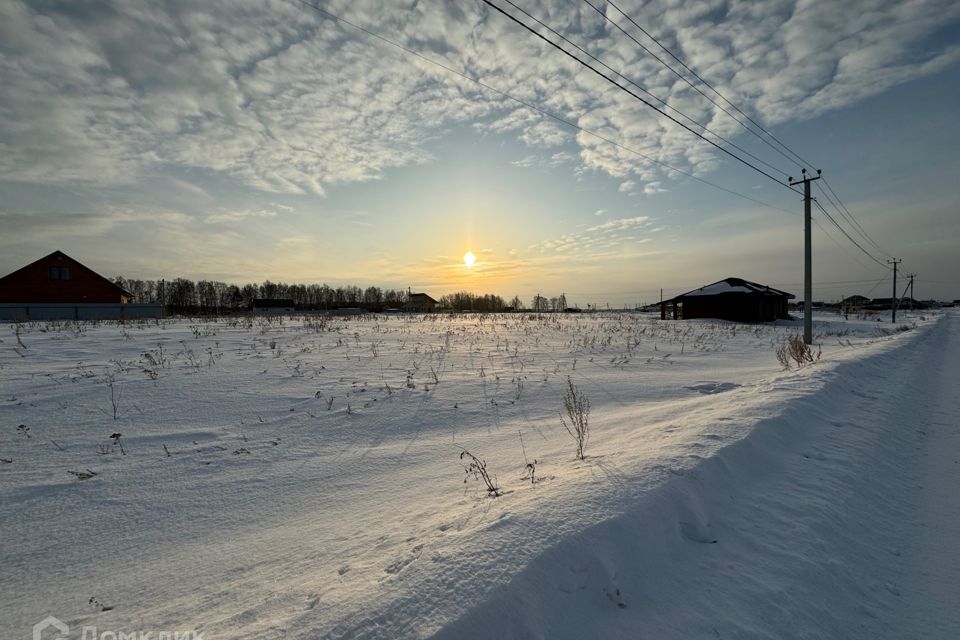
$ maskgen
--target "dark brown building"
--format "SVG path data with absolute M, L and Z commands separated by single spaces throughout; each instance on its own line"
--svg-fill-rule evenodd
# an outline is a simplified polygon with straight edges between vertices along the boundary
M 132 294 L 60 251 L 56 251 L 12 273 L 0 278 L 0 303 L 37 304 L 120 303 L 125 304 L 129 302 Z
M 683 294 L 661 303 L 661 318 L 666 319 L 668 315 L 674 319 L 712 318 L 743 322 L 767 322 L 779 319 L 789 319 L 788 308 L 788 301 L 796 296 L 789 293 L 738 278 L 731 277 Z
M 438 302 L 426 293 L 408 293 L 408 300 L 404 305 L 403 309 L 406 311 L 421 312 L 430 312 L 435 311 Z

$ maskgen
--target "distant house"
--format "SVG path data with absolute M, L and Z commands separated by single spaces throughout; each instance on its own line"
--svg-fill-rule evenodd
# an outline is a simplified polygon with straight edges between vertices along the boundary
M 431 312 L 435 311 L 438 302 L 426 293 L 409 293 L 407 302 L 403 306 L 404 311 L 415 312 Z
M 675 319 L 713 318 L 744 322 L 766 322 L 778 319 L 788 319 L 788 303 L 795 295 L 777 289 L 738 278 L 731 277 L 685 293 L 660 303 L 662 320 L 669 316 Z
M 291 299 L 282 299 L 268 298 L 266 299 L 253 299 L 251 308 L 254 315 L 274 315 L 288 313 L 293 313 L 295 310 L 295 302 Z
M 855 312 L 864 308 L 870 304 L 870 299 L 861 295 L 853 295 L 843 299 L 840 304 L 841 310 L 844 312 Z
M 0 303 L 25 304 L 128 304 L 133 294 L 60 251 L 56 251 L 5 276 L 0 279 Z
M 913 299 L 907 296 L 900 298 L 873 298 L 864 308 L 871 310 L 889 310 L 896 305 L 898 309 L 927 309 L 927 304 Z

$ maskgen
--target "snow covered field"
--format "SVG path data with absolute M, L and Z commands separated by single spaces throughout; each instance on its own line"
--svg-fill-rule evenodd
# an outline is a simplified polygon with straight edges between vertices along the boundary
M 197 630 L 205 638 L 440 637 L 863 638 L 960 637 L 956 608 L 960 569 L 949 541 L 958 537 L 960 315 L 931 313 L 905 318 L 901 332 L 888 323 L 822 317 L 814 323 L 821 361 L 798 370 L 782 371 L 773 350 L 797 325 L 749 326 L 707 321 L 666 322 L 639 314 L 456 316 L 178 320 L 123 325 L 56 323 L 0 326 L 0 636 L 27 639 L 34 624 L 51 614 L 78 629 L 130 631 Z M 586 460 L 580 461 L 559 417 L 568 377 L 592 404 Z M 505 495 L 493 499 L 462 469 L 462 447 L 486 461 Z M 526 463 L 535 461 L 535 483 L 524 477 Z

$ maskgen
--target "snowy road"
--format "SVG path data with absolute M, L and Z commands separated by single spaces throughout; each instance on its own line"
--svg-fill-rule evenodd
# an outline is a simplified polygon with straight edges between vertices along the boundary
M 922 384 L 914 406 L 924 419 L 916 424 L 920 457 L 916 479 L 920 488 L 915 510 L 909 516 L 906 537 L 908 542 L 903 554 L 902 600 L 896 610 L 897 624 L 887 637 L 894 638 L 960 638 L 960 508 L 960 315 L 951 314 L 922 377 L 928 384 Z

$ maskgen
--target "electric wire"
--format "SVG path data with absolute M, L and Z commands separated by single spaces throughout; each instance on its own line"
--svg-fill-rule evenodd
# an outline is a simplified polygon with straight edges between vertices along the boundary
M 754 135 L 772 149 L 793 164 L 798 163 L 764 137 L 751 128 L 722 105 L 705 93 L 685 76 L 671 66 L 664 60 L 608 16 L 605 11 L 596 6 L 589 0 L 582 0 L 608 22 L 629 38 L 638 46 L 659 62 L 667 69 L 732 119 Z M 803 168 L 802 164 L 797 166 Z
M 310 8 L 331 20 L 342 23 L 457 76 L 541 114 L 569 127 L 663 167 L 668 170 L 685 176 L 713 188 L 765 207 L 795 216 L 795 212 L 738 192 L 666 163 L 573 122 L 504 91 L 496 88 L 480 80 L 422 54 L 398 42 L 330 12 L 305 0 L 296 0 L 297 2 Z
M 761 164 L 783 175 L 789 177 L 788 173 L 766 161 L 740 146 L 669 104 L 666 100 L 662 99 L 619 71 L 615 69 L 580 45 L 570 39 L 510 0 L 502 0 L 579 51 L 597 63 L 668 109 L 694 124 L 715 137 Z
M 842 219 L 846 220 L 850 227 L 864 239 L 878 249 L 883 254 L 892 257 L 888 253 L 884 251 L 868 236 L 862 231 L 858 227 L 846 213 L 841 209 L 828 192 L 818 185 L 818 188 L 838 213 Z
M 809 162 L 791 149 L 720 92 L 623 10 L 612 0 L 602 0 L 609 5 L 678 63 L 695 78 L 712 91 L 774 141 L 803 165 L 811 166 Z M 828 182 L 824 179 L 828 192 L 818 185 L 820 190 L 855 232 L 882 254 L 888 256 L 892 255 L 877 243 L 866 231 L 844 204 Z M 675 74 L 685 80 L 692 88 L 697 89 L 688 80 L 645 46 L 634 38 L 589 0 L 582 0 L 642 48 Z M 738 119 L 734 118 L 746 129 L 764 139 Z M 698 89 L 698 92 L 718 107 L 723 108 Z M 838 223 L 831 218 L 831 222 L 840 228 Z M 845 235 L 850 236 L 844 230 L 840 229 Z M 732 114 L 723 110 L 733 118 Z M 853 242 L 862 250 L 858 243 Z
M 568 51 L 519 19 L 495 4 L 490 0 L 480 0 L 485 4 L 489 6 L 529 32 L 566 55 L 605 80 L 694 135 L 729 156 L 778 184 L 792 191 L 796 191 L 793 187 L 706 137 L 656 106 L 642 97 L 603 73 L 587 62 Z
M 876 282 L 866 294 L 864 297 L 869 298 L 871 293 L 882 283 L 892 275 L 888 273 L 882 278 Z
M 811 215 L 812 222 L 823 232 L 823 234 L 827 237 L 850 258 L 860 266 L 865 269 L 871 269 L 861 261 L 854 253 L 850 253 L 844 245 L 830 233 L 828 233 L 825 227 L 821 225 L 819 220 Z
M 823 181 L 829 191 L 837 201 L 838 209 L 842 208 L 842 210 L 846 212 L 849 217 L 848 219 L 854 227 L 858 229 L 862 236 L 866 239 L 882 254 L 892 257 L 892 254 L 879 245 L 866 231 L 852 213 L 841 200 L 827 180 L 823 177 Z
M 735 110 L 746 118 L 762 132 L 795 158 L 800 168 L 811 168 L 812 164 L 796 153 L 748 114 L 742 110 L 676 55 L 626 13 L 612 0 L 604 0 L 612 7 L 677 62 L 696 79 L 707 87 Z
M 865 249 L 840 225 L 836 221 L 816 199 L 812 199 L 812 201 L 835 227 L 852 243 L 862 252 L 868 257 L 875 262 L 886 269 L 890 268 L 879 259 Z
M 759 205 L 793 215 L 797 213 L 727 188 L 651 157 L 639 151 L 579 125 L 573 122 L 488 84 L 420 53 L 400 43 L 303 0 L 296 0 L 301 4 L 305 5 L 331 20 L 342 23 L 464 79 L 572 128 L 675 172 L 717 189 Z M 795 192 L 796 190 L 719 146 L 663 112 L 570 53 L 565 50 L 487 0 L 482 1 L 545 41 L 590 69 L 594 72 L 699 137 L 771 179 Z M 813 201 L 830 222 L 853 244 L 873 261 L 887 269 L 888 267 L 860 245 L 822 206 L 817 200 Z M 836 241 L 817 220 L 813 221 L 829 237 Z

